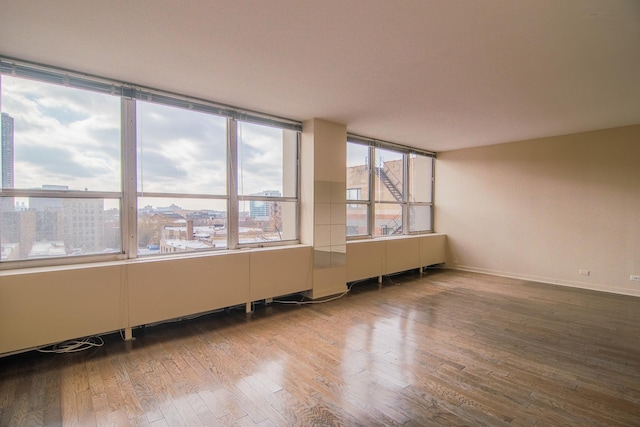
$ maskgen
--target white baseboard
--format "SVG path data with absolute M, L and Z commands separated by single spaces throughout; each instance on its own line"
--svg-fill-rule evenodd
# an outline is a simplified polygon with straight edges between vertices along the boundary
M 539 276 L 500 271 L 463 265 L 454 266 L 447 266 L 448 269 L 486 274 L 509 278 L 531 281 L 549 284 L 583 289 L 631 296 L 640 297 L 640 289 L 635 290 L 620 288 L 598 284 L 582 282 L 561 280 Z

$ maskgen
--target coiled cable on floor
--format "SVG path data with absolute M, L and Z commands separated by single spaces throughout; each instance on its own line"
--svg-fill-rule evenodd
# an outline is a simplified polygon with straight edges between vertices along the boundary
M 347 289 L 342 293 L 338 295 L 325 299 L 313 300 L 304 300 L 300 301 L 290 300 L 273 300 L 272 303 L 283 304 L 300 305 L 315 304 L 319 304 L 328 302 L 333 301 L 339 299 L 343 297 L 350 292 L 353 286 L 358 283 L 366 281 L 366 280 L 362 280 L 351 282 Z
M 57 354 L 78 352 L 90 349 L 96 347 L 100 347 L 104 345 L 103 339 L 99 336 L 92 336 L 90 337 L 86 337 L 81 339 L 65 341 L 47 346 L 37 348 L 36 351 L 43 353 L 53 353 Z

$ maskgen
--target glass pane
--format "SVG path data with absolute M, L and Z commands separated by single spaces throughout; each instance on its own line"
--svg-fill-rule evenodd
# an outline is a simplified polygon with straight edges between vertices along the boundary
M 137 130 L 138 192 L 154 192 L 188 194 L 226 195 L 227 191 L 227 134 L 226 119 L 218 116 L 162 105 L 138 101 L 137 106 Z
M 369 200 L 369 147 L 365 145 L 347 142 L 347 200 Z
M 239 207 L 239 244 L 257 244 L 267 242 L 276 241 L 293 240 L 297 239 L 296 202 L 270 201 L 253 200 L 249 201 L 241 201 Z
M 374 236 L 396 235 L 403 234 L 403 230 L 402 205 L 397 204 L 379 203 L 375 205 L 375 223 L 373 233 Z
M 403 153 L 376 148 L 375 153 L 376 158 L 375 165 L 375 200 L 380 201 L 403 202 L 403 175 Z
M 164 253 L 174 253 L 227 248 L 227 223 L 226 200 L 197 199 L 183 198 L 154 198 L 138 197 L 138 255 L 143 256 Z
M 409 232 L 432 231 L 432 213 L 431 206 L 427 205 L 409 205 Z
M 409 160 L 409 181 L 410 185 L 409 192 L 409 202 L 424 202 L 428 203 L 432 202 L 432 182 L 433 158 L 423 155 L 411 154 Z
M 40 189 L 52 186 L 73 190 L 108 191 L 121 191 L 121 165 L 120 98 L 113 96 L 3 75 L 1 83 L 2 129 L 2 188 Z
M 242 122 L 238 122 L 238 194 L 281 197 L 297 197 L 297 132 Z
M 347 236 L 357 236 L 368 235 L 368 209 L 366 204 L 347 204 L 346 216 L 347 214 L 346 223 Z
M 30 197 L 17 199 L 15 207 L 6 211 L 2 202 L 0 238 L 2 242 L 2 261 L 63 257 L 121 252 L 120 207 L 119 200 L 91 199 L 51 198 Z M 0 198 L 5 202 L 5 198 Z

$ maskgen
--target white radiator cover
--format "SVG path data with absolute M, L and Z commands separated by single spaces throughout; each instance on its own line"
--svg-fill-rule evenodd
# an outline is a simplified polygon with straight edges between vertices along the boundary
M 0 271 L 0 355 L 16 352 L 73 338 L 94 335 L 214 310 L 312 289 L 314 277 L 313 248 L 308 245 L 267 248 L 169 258 L 146 259 L 68 266 Z M 347 282 L 445 262 L 445 234 L 426 235 L 353 242 L 347 243 Z
M 365 240 L 351 241 L 347 243 L 347 281 L 354 281 L 374 277 L 446 262 L 446 235 L 433 233 L 428 235 L 392 237 L 384 239 Z
M 143 259 L 117 262 L 9 271 L 0 272 L 0 354 L 11 353 L 74 338 L 99 334 L 204 312 L 311 289 L 312 261 L 312 248 L 306 244 L 287 247 L 269 248 L 212 254 L 202 254 L 172 258 Z

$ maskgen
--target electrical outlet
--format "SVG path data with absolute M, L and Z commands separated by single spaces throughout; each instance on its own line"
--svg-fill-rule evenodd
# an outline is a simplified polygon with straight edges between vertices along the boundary
M 633 281 L 639 281 L 640 283 L 640 275 L 630 275 L 630 280 Z
M 590 271 L 588 270 L 580 269 L 579 272 L 579 274 L 584 276 L 588 276 L 590 275 Z

